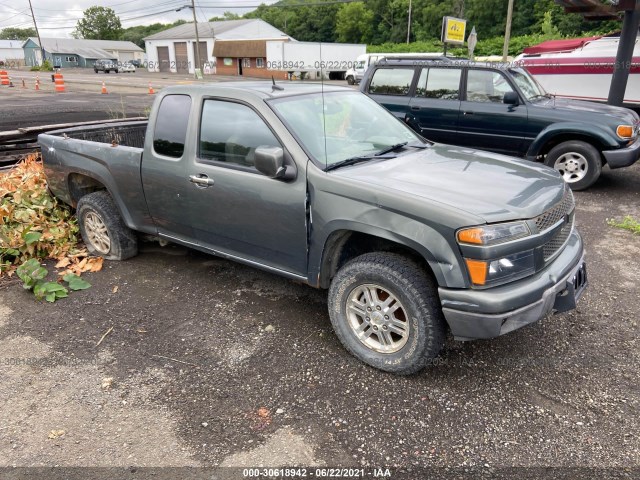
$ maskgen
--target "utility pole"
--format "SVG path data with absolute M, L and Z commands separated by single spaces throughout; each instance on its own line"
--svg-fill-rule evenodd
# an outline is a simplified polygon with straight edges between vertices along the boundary
M 194 74 L 197 79 L 197 69 L 201 69 L 200 53 L 200 49 L 199 45 L 200 45 L 198 29 L 194 0 L 191 0 L 191 6 L 193 13 L 195 31 L 196 41 L 196 49 L 195 47 L 197 65 L 194 69 Z
M 506 62 L 508 57 L 508 51 L 511 33 L 513 10 L 514 0 L 509 0 L 506 24 L 504 43 L 503 52 L 503 62 Z
M 29 4 L 35 29 L 39 44 L 41 52 L 42 58 L 42 62 L 46 61 L 45 60 L 45 50 L 42 43 L 39 33 L 36 21 L 31 2 L 31 0 L 29 0 Z
M 406 43 L 409 44 L 410 42 L 411 19 L 412 9 L 412 0 L 409 0 L 408 22 L 408 26 L 407 37 Z

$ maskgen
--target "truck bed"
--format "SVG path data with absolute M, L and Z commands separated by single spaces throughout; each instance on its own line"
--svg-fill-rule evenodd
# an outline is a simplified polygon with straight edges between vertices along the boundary
M 93 190 L 106 188 L 118 205 L 126 225 L 138 230 L 147 230 L 143 227 L 149 223 L 149 218 L 140 176 L 140 169 L 147 125 L 148 121 L 124 121 L 118 123 L 87 126 L 58 130 L 39 135 L 38 142 L 41 146 L 44 167 L 49 187 L 53 194 L 66 203 L 74 207 L 81 196 Z

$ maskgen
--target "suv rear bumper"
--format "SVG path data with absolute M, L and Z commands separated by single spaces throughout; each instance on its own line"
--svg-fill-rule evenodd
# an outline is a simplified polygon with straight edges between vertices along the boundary
M 587 284 L 583 245 L 580 235 L 574 230 L 561 254 L 544 270 L 532 276 L 514 283 L 486 290 L 456 290 L 439 288 L 442 310 L 455 338 L 459 340 L 487 339 L 499 336 L 540 320 L 552 311 L 561 312 L 573 309 Z
M 633 165 L 640 157 L 640 135 L 634 143 L 627 147 L 616 150 L 603 151 L 602 153 L 611 169 L 626 167 Z

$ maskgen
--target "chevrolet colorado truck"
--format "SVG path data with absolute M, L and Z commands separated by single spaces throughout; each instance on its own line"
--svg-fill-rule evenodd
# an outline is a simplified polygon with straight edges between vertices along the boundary
M 181 244 L 328 290 L 329 316 L 336 334 L 347 350 L 372 367 L 401 374 L 416 373 L 438 355 L 449 330 L 458 341 L 496 337 L 541 319 L 552 311 L 561 312 L 574 308 L 587 283 L 582 240 L 574 225 L 574 196 L 557 171 L 548 167 L 498 154 L 428 142 L 370 98 L 348 87 L 244 82 L 166 88 L 157 96 L 148 121 L 66 129 L 39 136 L 49 188 L 57 198 L 75 208 L 83 240 L 91 252 L 119 261 L 137 254 L 139 233 Z

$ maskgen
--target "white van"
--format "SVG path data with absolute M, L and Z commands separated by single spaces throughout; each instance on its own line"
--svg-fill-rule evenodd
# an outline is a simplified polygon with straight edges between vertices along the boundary
M 371 53 L 358 56 L 353 67 L 346 72 L 345 78 L 350 86 L 360 82 L 369 66 L 374 65 L 383 58 L 390 57 L 401 57 L 424 58 L 442 57 L 444 53 Z

